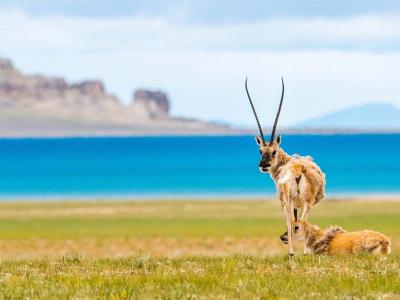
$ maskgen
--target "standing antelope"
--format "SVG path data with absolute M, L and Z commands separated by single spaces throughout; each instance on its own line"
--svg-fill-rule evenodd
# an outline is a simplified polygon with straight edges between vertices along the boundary
M 298 155 L 290 156 L 280 147 L 281 139 L 281 134 L 274 140 L 277 125 L 283 101 L 284 93 L 284 82 L 282 77 L 282 91 L 281 98 L 273 126 L 269 142 L 267 144 L 253 103 L 248 90 L 246 77 L 245 86 L 246 92 L 258 126 L 260 137 L 256 136 L 256 141 L 259 146 L 261 157 L 259 164 L 259 168 L 262 173 L 269 173 L 276 184 L 277 193 L 283 209 L 286 221 L 287 232 L 289 251 L 290 256 L 294 255 L 293 244 L 294 224 L 297 219 L 297 210 L 301 210 L 300 221 L 306 221 L 312 207 L 323 199 L 325 195 L 325 177 L 318 165 L 314 163 L 311 157 L 303 157 Z M 308 250 L 304 243 L 304 253 L 307 254 Z M 281 236 L 282 241 L 286 233 Z

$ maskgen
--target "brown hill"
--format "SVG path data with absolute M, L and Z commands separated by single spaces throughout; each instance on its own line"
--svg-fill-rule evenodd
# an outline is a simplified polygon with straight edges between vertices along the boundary
M 129 105 L 122 104 L 116 96 L 108 93 L 101 81 L 97 80 L 86 81 L 70 84 L 62 78 L 37 75 L 25 75 L 15 69 L 10 61 L 5 59 L 0 59 L 0 136 L 82 136 L 105 135 L 154 135 L 177 134 L 226 134 L 233 133 L 233 130 L 227 127 L 196 120 L 174 117 L 169 115 L 170 103 L 168 97 L 165 93 L 160 91 L 138 90 L 134 93 L 133 102 Z

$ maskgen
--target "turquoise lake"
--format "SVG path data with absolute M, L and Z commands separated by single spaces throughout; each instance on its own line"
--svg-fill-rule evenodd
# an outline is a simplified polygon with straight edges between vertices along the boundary
M 258 171 L 259 152 L 252 136 L 237 136 L 233 137 L 140 137 L 118 138 L 65 138 L 43 139 L 0 139 L 0 195 L 2 199 L 34 197 L 123 197 L 178 197 L 274 195 L 275 188 L 269 174 L 263 174 Z M 282 146 L 288 154 L 311 155 L 326 174 L 328 196 L 355 194 L 400 194 L 400 134 L 377 135 L 367 134 L 365 135 L 291 135 L 283 136 Z

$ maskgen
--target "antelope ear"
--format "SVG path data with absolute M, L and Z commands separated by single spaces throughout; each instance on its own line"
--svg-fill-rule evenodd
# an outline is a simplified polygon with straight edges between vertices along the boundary
M 261 140 L 257 135 L 255 138 L 257 145 L 261 145 L 262 141 Z
M 280 133 L 277 137 L 276 141 L 278 145 L 280 145 L 282 138 Z

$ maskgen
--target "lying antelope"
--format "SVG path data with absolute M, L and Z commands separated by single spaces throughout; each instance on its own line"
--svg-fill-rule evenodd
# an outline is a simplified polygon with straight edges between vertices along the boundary
M 293 244 L 294 224 L 297 219 L 297 210 L 301 210 L 300 221 L 306 221 L 312 207 L 323 199 L 325 194 L 325 177 L 318 165 L 313 162 L 311 157 L 304 157 L 296 155 L 292 156 L 288 155 L 280 146 L 282 138 L 279 134 L 275 141 L 275 134 L 284 96 L 284 83 L 282 77 L 282 91 L 281 98 L 273 126 L 269 142 L 267 144 L 253 103 L 248 90 L 246 77 L 245 86 L 246 92 L 256 120 L 259 129 L 260 137 L 256 136 L 256 141 L 259 146 L 261 157 L 259 164 L 259 168 L 262 173 L 269 173 L 276 184 L 277 192 L 280 201 L 285 215 L 288 239 L 289 255 L 294 255 Z M 306 246 L 304 250 L 306 254 Z
M 295 235 L 297 239 L 304 241 L 306 246 L 310 253 L 315 254 L 326 254 L 330 255 L 347 254 L 368 253 L 382 255 L 390 254 L 391 250 L 391 244 L 389 239 L 383 234 L 375 231 L 367 230 L 352 232 L 347 232 L 338 226 L 332 226 L 326 230 L 322 230 L 317 226 L 304 221 L 299 225 L 302 230 L 299 230 L 297 234 Z

